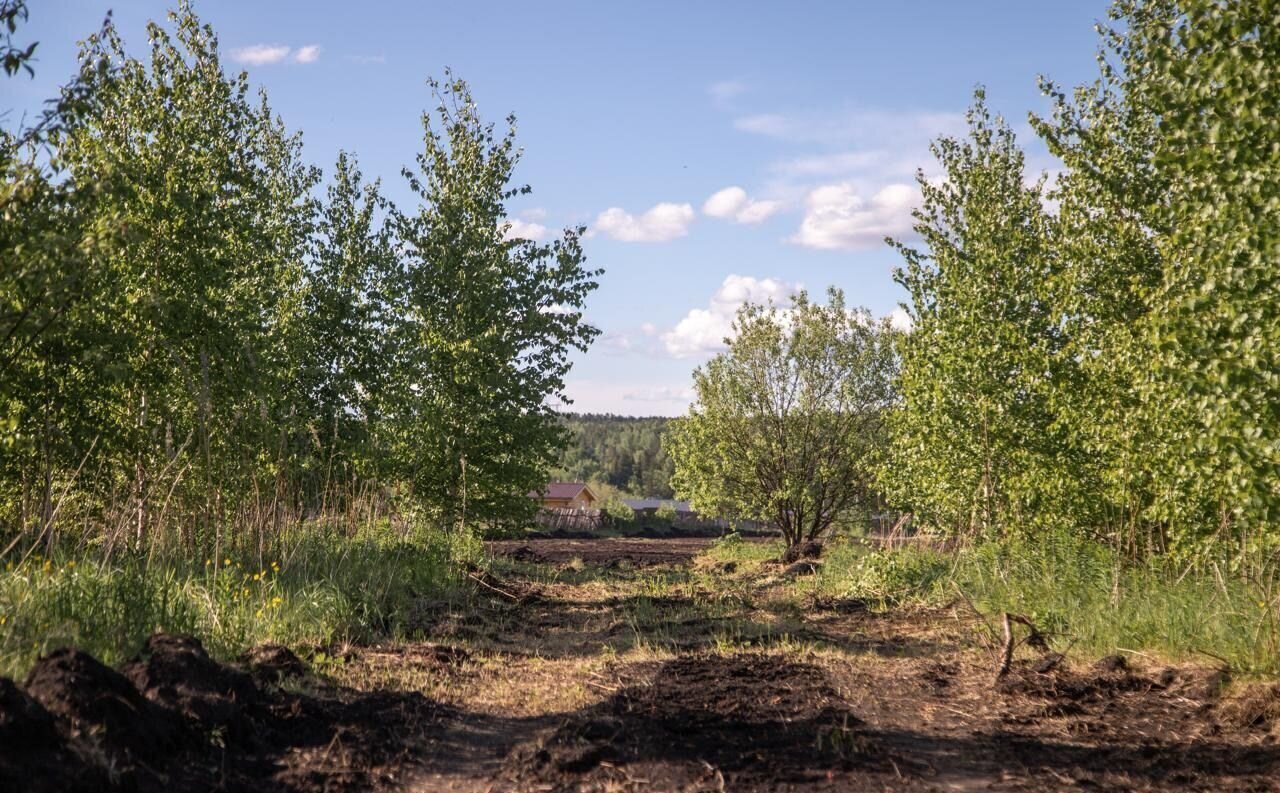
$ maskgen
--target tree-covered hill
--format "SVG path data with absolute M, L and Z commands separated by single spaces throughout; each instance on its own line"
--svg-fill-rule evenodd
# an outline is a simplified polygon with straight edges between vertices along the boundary
M 662 436 L 670 419 L 659 417 L 631 417 L 608 414 L 566 414 L 564 420 L 574 436 L 552 476 L 563 480 L 603 482 L 637 496 L 670 498 L 674 495 L 670 485 L 673 464 L 662 447 Z

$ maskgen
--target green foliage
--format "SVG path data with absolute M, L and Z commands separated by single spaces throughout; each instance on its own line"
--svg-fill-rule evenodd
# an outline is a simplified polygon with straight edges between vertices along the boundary
M 29 557 L 0 570 L 0 675 L 21 675 L 37 656 L 57 647 L 76 645 L 112 665 L 127 660 L 154 631 L 199 635 L 214 654 L 227 659 L 262 641 L 323 644 L 338 640 L 368 640 L 405 634 L 413 628 L 407 621 L 415 599 L 460 585 L 459 560 L 473 560 L 478 549 L 451 541 L 439 532 L 420 530 L 406 536 L 383 525 L 369 525 L 354 535 L 310 533 L 284 538 L 277 558 L 256 559 L 256 554 L 231 554 L 219 559 L 159 558 L 130 553 L 112 560 Z
M 915 214 L 924 252 L 897 245 L 907 264 L 895 274 L 910 296 L 913 330 L 902 343 L 901 404 L 892 417 L 893 454 L 880 479 L 892 500 L 914 512 L 921 523 L 973 534 L 988 533 L 1051 515 L 1076 489 L 1070 477 L 1079 463 L 1046 403 L 1057 374 L 1060 341 L 1045 286 L 1053 275 L 1048 246 L 1048 218 L 1041 205 L 1041 184 L 1027 184 L 1023 155 L 1007 125 L 990 117 L 981 91 L 968 115 L 970 130 L 968 140 L 942 138 L 932 146 L 946 176 L 938 185 L 920 177 L 923 205 Z
M 860 599 L 878 607 L 895 606 L 918 602 L 933 602 L 951 578 L 954 561 L 949 555 L 926 547 L 909 546 L 893 550 L 874 551 L 857 544 L 839 543 L 830 547 L 825 554 L 825 562 L 816 579 L 815 586 L 819 591 L 831 597 Z
M 658 521 L 669 524 L 673 523 L 678 519 L 678 514 L 674 506 L 664 503 L 655 510 L 654 516 Z
M 1116 8 L 1127 28 L 1115 37 L 1114 51 L 1125 72 L 1125 91 L 1158 120 L 1152 140 L 1151 167 L 1160 177 L 1162 200 L 1139 207 L 1157 233 L 1158 252 L 1166 265 L 1151 301 L 1149 336 L 1153 371 L 1145 393 L 1153 415 L 1176 417 L 1162 434 L 1161 462 L 1154 474 L 1158 489 L 1207 501 L 1216 507 L 1212 512 L 1178 500 L 1156 502 L 1156 516 L 1180 523 L 1181 539 L 1196 539 L 1226 530 L 1262 551 L 1275 540 L 1261 536 L 1280 518 L 1280 378 L 1280 270 L 1280 236 L 1273 231 L 1280 192 L 1280 80 L 1276 66 L 1280 61 L 1280 9 L 1274 1 L 1225 3 L 1208 0 L 1160 0 L 1146 3 L 1120 2 Z M 1207 514 L 1218 519 L 1208 525 L 1185 520 Z
M 552 474 L 555 479 L 567 481 L 603 482 L 638 497 L 661 498 L 675 497 L 670 482 L 675 466 L 661 443 L 669 419 L 656 417 L 639 418 L 608 415 L 566 414 L 563 422 L 572 436 Z
M 885 321 L 876 323 L 865 310 L 848 310 L 841 292 L 831 289 L 827 306 L 814 304 L 802 293 L 789 309 L 748 304 L 738 312 L 728 350 L 693 373 L 697 397 L 687 416 L 672 423 L 666 445 L 677 467 L 673 483 L 700 514 L 766 522 L 778 527 L 790 544 L 818 537 L 851 511 L 868 504 L 872 496 L 872 475 L 886 444 L 884 416 L 893 399 L 891 383 L 896 368 L 895 333 Z
M 1171 556 L 1154 557 L 1138 565 L 1128 564 L 1115 550 L 1061 530 L 1032 539 L 985 544 L 964 552 L 956 562 L 950 592 L 959 586 L 979 608 L 989 613 L 1008 611 L 1029 616 L 1040 629 L 1059 635 L 1053 645 L 1060 647 L 1073 642 L 1080 651 L 1101 655 L 1124 649 L 1152 652 L 1175 658 L 1210 652 L 1227 659 L 1236 671 L 1273 674 L 1280 669 L 1280 578 L 1274 568 L 1252 570 L 1249 576 L 1234 577 L 1227 574 L 1233 562 L 1229 553 L 1203 558 L 1190 567 L 1178 564 Z M 939 599 L 949 597 L 945 588 L 937 590 Z
M 907 263 L 899 278 L 910 293 L 916 328 L 903 347 L 902 408 L 894 416 L 895 455 L 882 480 L 897 503 L 915 511 L 919 524 L 972 537 L 1067 526 L 1107 542 L 1133 560 L 1154 552 L 1206 553 L 1225 539 L 1251 557 L 1275 551 L 1280 404 L 1280 277 L 1276 272 L 1277 236 L 1268 232 L 1280 193 L 1280 160 L 1275 151 L 1280 88 L 1273 69 L 1280 46 L 1275 3 L 1223 3 L 1212 0 L 1121 0 L 1112 9 L 1115 29 L 1104 29 L 1099 80 L 1068 94 L 1045 82 L 1055 107 L 1050 119 L 1032 118 L 1033 127 L 1065 167 L 1050 190 L 1026 186 L 1022 156 L 1006 126 L 990 126 L 981 95 L 971 114 L 968 142 L 941 140 L 935 148 L 947 176 L 940 186 L 923 184 L 925 203 L 917 217 L 923 251 L 901 247 Z
M 508 186 L 518 157 L 514 136 L 514 118 L 508 118 L 508 132 L 497 139 L 493 125 L 483 123 L 467 86 L 452 77 L 445 84 L 431 83 L 439 101 L 437 130 L 430 114 L 423 114 L 425 151 L 417 157 L 418 170 L 403 172 L 422 203 L 416 215 L 396 215 L 396 233 L 403 255 L 396 298 L 399 316 L 390 331 L 396 353 L 391 362 L 397 382 L 382 411 L 394 429 L 402 475 L 418 497 L 450 525 L 468 520 L 529 519 L 536 505 L 524 494 L 541 487 L 567 439 L 553 404 L 562 392 L 570 350 L 584 350 L 599 331 L 583 321 L 582 308 L 599 272 L 584 269 L 579 227 L 547 246 L 520 239 L 505 240 L 505 201 L 530 189 Z
M 149 24 L 147 58 L 132 57 L 110 22 L 82 44 L 82 70 L 37 128 L 0 133 L 0 253 L 7 265 L 0 271 L 0 548 L 84 546 L 114 558 L 127 549 L 183 547 L 193 557 L 268 546 L 287 528 L 338 514 L 349 530 L 390 513 L 447 524 L 520 522 L 533 507 L 525 492 L 542 483 L 567 439 L 556 414 L 571 351 L 584 350 L 597 333 L 581 316 L 597 272 L 584 269 L 579 228 L 546 245 L 506 238 L 506 202 L 530 189 L 508 185 L 518 158 L 513 129 L 500 138 L 480 118 L 464 82 L 435 83 L 439 122 L 425 115 L 424 150 L 408 180 L 422 202 L 414 214 L 401 213 L 381 196 L 379 182 L 366 183 L 353 155 L 342 152 L 322 198 L 320 170 L 302 160 L 302 139 L 273 114 L 265 96 L 251 96 L 248 74 L 227 75 L 215 35 L 184 2 L 165 25 Z M 5 2 L 0 19 L 12 34 L 26 6 Z
M 31 64 L 38 43 L 34 42 L 26 46 L 15 45 L 13 38 L 20 23 L 26 23 L 29 13 L 25 0 L 0 0 L 0 25 L 3 29 L 0 34 L 4 38 L 0 44 L 0 57 L 6 75 L 11 76 L 24 69 L 30 76 L 34 76 L 34 70 Z
M 635 520 L 636 516 L 635 511 L 623 501 L 617 494 L 603 500 L 601 508 L 606 515 L 615 523 L 629 523 Z

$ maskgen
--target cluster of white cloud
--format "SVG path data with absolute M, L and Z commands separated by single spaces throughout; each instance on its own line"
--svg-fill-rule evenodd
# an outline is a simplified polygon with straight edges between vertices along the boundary
M 696 216 L 693 207 L 687 203 L 680 204 L 666 202 L 658 204 L 639 215 L 633 215 L 620 208 L 610 208 L 599 214 L 592 230 L 605 234 L 613 239 L 628 242 L 663 242 L 686 236 Z
M 811 191 L 806 201 L 806 210 L 800 228 L 790 241 L 802 246 L 825 250 L 866 248 L 882 245 L 885 237 L 904 237 L 912 231 L 911 211 L 918 201 L 917 189 L 907 184 L 889 184 L 868 197 L 850 182 L 821 186 Z
M 707 199 L 703 206 L 703 213 L 709 216 L 729 220 L 741 224 L 758 224 L 769 218 L 781 208 L 781 202 L 770 200 L 751 200 L 745 190 L 738 186 L 731 186 L 717 192 Z
M 314 44 L 302 46 L 295 49 L 285 45 L 277 45 L 259 44 L 233 50 L 231 54 L 234 61 L 244 64 L 257 66 L 277 63 L 290 60 L 296 63 L 305 64 L 313 63 L 319 59 L 322 47 Z
M 731 335 L 733 320 L 739 307 L 747 302 L 762 303 L 770 301 L 782 306 L 788 305 L 792 297 L 802 286 L 773 278 L 760 279 L 731 273 L 712 296 L 707 308 L 694 308 L 662 337 L 667 352 L 677 358 L 688 358 L 725 350 L 725 339 Z
M 519 219 L 508 219 L 503 232 L 503 239 L 507 241 L 521 239 L 539 241 L 546 235 L 547 229 L 545 225 L 534 222 L 529 222 Z
M 888 317 L 891 327 L 901 331 L 909 331 L 913 329 L 914 325 L 912 318 L 905 309 L 900 306 L 895 308 L 889 313 Z

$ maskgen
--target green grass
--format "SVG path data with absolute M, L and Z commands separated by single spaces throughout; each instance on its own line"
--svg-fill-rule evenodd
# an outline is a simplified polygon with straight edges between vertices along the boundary
M 1092 656 L 1129 651 L 1167 659 L 1217 663 L 1214 657 L 1225 659 L 1234 671 L 1248 675 L 1280 675 L 1280 570 L 1256 566 L 1246 573 L 1239 559 L 1199 559 L 1194 563 L 1159 557 L 1142 564 L 1122 564 L 1106 546 L 1064 534 L 1046 534 L 1032 539 L 983 544 L 956 552 L 913 546 L 879 552 L 854 541 L 829 545 L 818 574 L 789 581 L 787 589 L 798 604 L 811 597 L 864 599 L 874 610 L 906 605 L 940 605 L 957 601 L 962 593 L 981 611 L 992 616 L 1007 611 L 1027 616 L 1042 630 L 1051 633 L 1053 646 Z M 706 554 L 715 562 L 736 561 L 741 569 L 751 570 L 782 552 L 782 544 L 729 541 L 715 544 Z
M 1280 673 L 1280 598 L 1277 594 L 1280 583 L 1275 570 L 1256 570 L 1245 576 L 1237 559 L 1200 559 L 1193 565 L 1159 557 L 1138 565 L 1121 564 L 1109 550 L 1092 542 L 1049 534 L 1037 542 L 982 545 L 958 557 L 952 578 L 982 609 L 1025 614 L 1043 629 L 1061 635 L 1060 645 L 1073 640 L 1079 648 L 1097 654 L 1132 650 L 1173 659 L 1195 659 L 1204 662 L 1215 656 L 1227 661 L 1233 670 L 1247 674 L 1274 675 Z
M 22 561 L 9 561 L 0 573 L 0 675 L 22 676 L 41 653 L 74 644 L 109 664 L 117 664 L 135 654 L 147 636 L 157 631 L 198 635 L 213 654 L 227 659 L 258 643 L 272 641 L 294 646 L 397 635 L 404 629 L 403 618 L 415 598 L 434 595 L 459 584 L 458 559 L 479 557 L 476 542 L 423 529 L 404 537 L 383 525 L 369 527 L 352 536 L 336 532 L 309 531 L 284 538 L 280 553 L 260 560 L 257 553 L 228 553 L 217 559 L 118 557 L 114 560 L 30 557 Z

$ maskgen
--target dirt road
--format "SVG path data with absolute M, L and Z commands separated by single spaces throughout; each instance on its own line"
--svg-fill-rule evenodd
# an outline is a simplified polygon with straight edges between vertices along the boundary
M 707 540 L 544 540 L 489 545 L 495 560 L 466 602 L 423 602 L 411 618 L 426 641 L 371 647 L 330 648 L 305 675 L 282 650 L 245 660 L 248 675 L 214 664 L 187 644 L 160 641 L 141 668 L 91 670 L 80 657 L 45 666 L 25 691 L 0 689 L 0 789 L 16 772 L 13 739 L 38 748 L 49 727 L 22 702 L 29 695 L 92 736 L 40 759 L 30 748 L 19 757 L 52 781 L 45 790 L 76 790 L 72 774 L 92 745 L 112 766 L 77 789 L 136 789 L 496 791 L 1055 790 L 1280 790 L 1280 689 L 1259 690 L 1246 699 L 1221 699 L 1222 678 L 1210 670 L 1151 663 L 1134 669 L 1120 659 L 1058 661 L 1030 652 L 997 684 L 987 626 L 966 606 L 927 611 L 874 613 L 851 601 L 812 602 L 767 571 L 728 569 L 698 557 Z M 125 711 L 142 715 L 110 723 Z

